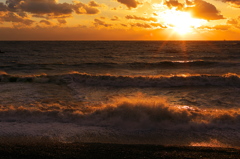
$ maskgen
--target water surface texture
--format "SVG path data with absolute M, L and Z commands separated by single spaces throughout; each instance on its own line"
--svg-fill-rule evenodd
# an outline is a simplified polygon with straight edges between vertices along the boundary
M 240 141 L 240 42 L 236 41 L 100 41 L 16 41 L 2 42 L 0 44 L 1 55 L 0 53 L 0 137 L 2 141 L 23 141 L 30 142 L 34 141 L 87 142 L 137 144 L 187 145 L 198 146 L 219 146 L 240 147 Z

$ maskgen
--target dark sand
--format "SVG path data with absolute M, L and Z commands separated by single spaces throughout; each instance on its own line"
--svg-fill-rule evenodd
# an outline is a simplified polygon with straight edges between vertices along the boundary
M 48 143 L 16 144 L 5 144 L 0 144 L 0 159 L 61 159 L 59 158 L 68 159 L 75 159 L 79 158 L 94 159 L 98 158 L 105 159 L 144 159 L 142 158 L 151 159 L 157 158 L 182 159 L 200 159 L 204 158 L 209 159 L 225 159 L 229 158 L 234 159 L 240 159 L 240 150 L 232 148 L 223 148 L 201 147 L 170 146 L 152 145 L 134 145 L 112 144 L 86 143 Z

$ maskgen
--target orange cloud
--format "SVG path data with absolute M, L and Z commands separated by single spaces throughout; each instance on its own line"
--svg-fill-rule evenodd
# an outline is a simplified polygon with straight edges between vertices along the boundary
M 142 23 L 134 23 L 136 24 L 131 24 L 132 27 L 136 27 L 145 28 L 152 28 L 152 26 L 148 24 L 144 23 L 146 24 Z
M 240 1 L 238 0 L 221 0 L 221 1 L 229 4 L 233 7 L 238 8 L 240 8 Z
M 132 19 L 139 20 L 148 21 L 152 21 L 156 22 L 158 20 L 155 18 L 151 18 L 153 17 L 148 18 L 140 17 L 133 15 L 134 16 L 128 15 L 124 17 L 127 19 Z
M 183 4 L 178 2 L 178 0 L 167 0 L 167 2 L 166 0 L 164 4 L 168 6 L 170 9 L 173 8 L 177 8 L 177 10 L 181 10 L 184 6 Z
M 52 23 L 50 21 L 46 20 L 41 20 L 40 23 L 47 25 L 51 25 Z
M 211 27 L 209 26 L 202 26 L 198 28 L 200 29 L 213 30 L 220 30 L 224 31 L 229 29 L 231 27 L 228 25 L 216 25 Z
M 100 11 L 96 8 L 94 7 L 99 7 L 99 6 L 96 2 L 92 1 L 89 3 L 89 5 L 84 4 L 80 2 L 76 3 L 73 8 L 77 14 L 98 14 Z
M 214 5 L 203 0 L 192 0 L 194 1 L 186 0 L 184 4 L 177 1 L 179 0 L 170 0 L 163 3 L 167 6 L 171 9 L 171 8 L 175 8 L 178 10 L 184 11 L 191 12 L 192 16 L 196 18 L 208 20 L 213 20 L 224 19 L 223 15 L 220 14 L 220 13 Z
M 94 24 L 96 27 L 99 26 L 110 27 L 113 25 L 111 24 L 107 24 L 107 23 L 103 21 L 98 19 L 94 19 Z
M 58 19 L 59 24 L 66 24 L 68 22 L 64 19 Z
M 115 16 L 110 20 L 115 21 L 119 20 L 120 19 L 116 16 Z
M 135 0 L 117 0 L 118 2 L 123 4 L 127 6 L 129 8 L 135 8 L 139 5 L 137 4 L 141 4 Z
M 94 1 L 90 1 L 89 4 L 90 7 L 99 7 L 101 6 Z
M 186 11 L 191 12 L 193 17 L 201 19 L 209 20 L 213 20 L 224 19 L 224 18 L 216 8 L 213 4 L 207 2 L 202 0 L 195 0 L 194 2 L 194 6 L 189 7 L 185 8 Z
M 17 14 L 12 12 L 10 12 L 6 13 L 7 14 L 1 16 L 0 19 L 0 21 L 11 22 L 17 23 L 21 23 L 25 25 L 32 25 L 34 21 L 27 18 L 21 17 L 21 16 Z

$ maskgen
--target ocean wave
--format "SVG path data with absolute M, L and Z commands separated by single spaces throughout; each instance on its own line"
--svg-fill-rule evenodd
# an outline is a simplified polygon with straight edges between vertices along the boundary
M 16 136 L 46 136 L 50 135 L 57 137 L 67 138 L 73 142 L 80 141 L 91 138 L 96 141 L 101 140 L 104 136 L 105 142 L 110 142 L 105 138 L 115 138 L 115 141 L 124 140 L 133 141 L 137 139 L 139 143 L 157 142 L 161 143 L 175 143 L 179 142 L 184 143 L 201 142 L 212 139 L 218 139 L 224 143 L 240 147 L 239 142 L 240 115 L 238 109 L 232 110 L 197 109 L 197 108 L 186 106 L 173 106 L 168 104 L 165 100 L 155 97 L 148 98 L 143 96 L 138 97 L 128 98 L 117 98 L 111 103 L 104 104 L 100 106 L 96 107 L 81 108 L 72 107 L 67 109 L 60 106 L 56 107 L 50 106 L 46 109 L 41 109 L 41 107 L 28 108 L 24 107 L 19 107 L 15 108 L 11 107 L 7 108 L 1 108 L 0 113 L 1 126 L 0 136 L 6 136 L 6 134 Z M 12 125 L 12 127 L 5 126 L 7 125 Z
M 76 83 L 82 84 L 88 86 L 96 86 L 123 87 L 172 87 L 195 86 L 223 86 L 240 87 L 240 79 L 239 75 L 230 73 L 228 74 L 216 76 L 210 75 L 193 75 L 187 74 L 167 76 L 125 76 L 103 75 L 94 75 L 83 73 L 73 72 L 75 73 L 71 73 L 62 75 L 50 75 L 42 74 L 44 75 L 21 76 L 16 76 L 5 74 L 0 75 L 0 82 L 28 82 L 45 83 L 68 84 L 72 83 Z
M 69 63 L 67 64 L 62 62 L 56 63 L 40 63 L 42 64 L 34 63 L 27 63 L 7 64 L 0 66 L 0 68 L 4 68 L 21 69 L 23 68 L 28 69 L 48 69 L 55 66 L 74 67 L 84 68 L 87 67 L 101 67 L 105 68 L 106 67 L 119 68 L 140 69 L 146 69 L 163 68 L 167 68 L 171 69 L 176 68 L 197 67 L 230 67 L 239 66 L 239 63 L 230 62 L 222 62 L 199 60 L 188 60 L 186 61 L 170 61 L 150 62 L 132 62 L 128 63 L 116 62 L 93 62 L 74 64 Z
M 110 102 L 96 106 L 86 105 L 83 107 L 66 107 L 59 105 L 47 105 L 43 106 L 37 105 L 34 107 L 21 106 L 17 107 L 9 106 L 0 108 L 0 122 L 16 122 L 39 123 L 50 123 L 54 122 L 65 123 L 72 123 L 84 126 L 107 126 L 113 128 L 120 128 L 129 127 L 129 129 L 172 129 L 178 129 L 182 126 L 196 127 L 203 126 L 223 128 L 240 128 L 240 116 L 239 109 L 226 110 L 202 109 L 187 106 L 173 105 L 169 105 L 167 101 L 159 97 L 146 97 L 142 95 L 130 98 L 122 97 L 116 98 Z

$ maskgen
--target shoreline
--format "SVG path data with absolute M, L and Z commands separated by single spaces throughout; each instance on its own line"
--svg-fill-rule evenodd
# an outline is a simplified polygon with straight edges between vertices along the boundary
M 152 145 L 142 145 L 120 144 L 98 143 L 58 143 L 60 142 L 52 143 L 47 142 L 45 143 L 0 143 L 0 158 L 3 159 L 39 159 L 51 159 L 69 158 L 74 159 L 81 158 L 92 159 L 100 158 L 109 159 L 111 158 L 118 159 L 126 158 L 133 159 L 139 158 L 156 159 L 154 158 L 189 159 L 201 158 L 216 159 L 239 158 L 240 154 L 240 149 L 232 148 L 210 147 L 181 146 L 174 146 Z

